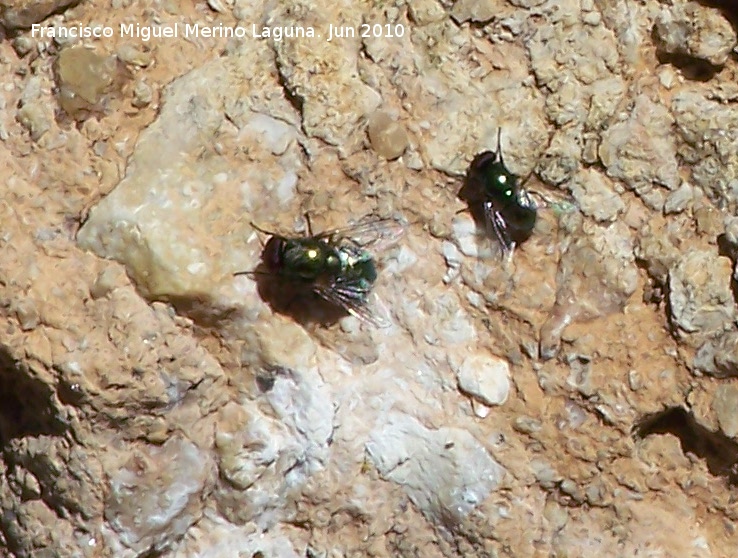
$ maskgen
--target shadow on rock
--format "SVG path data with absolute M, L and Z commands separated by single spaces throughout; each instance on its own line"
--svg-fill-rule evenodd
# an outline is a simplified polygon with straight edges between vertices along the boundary
M 161 298 L 162 301 L 170 303 L 179 315 L 185 316 L 193 320 L 197 325 L 208 328 L 217 328 L 221 326 L 225 323 L 237 320 L 243 316 L 243 310 L 235 306 L 227 306 L 217 301 L 208 294 L 199 292 L 183 295 L 169 295 Z
M 13 439 L 42 436 L 58 436 L 63 434 L 67 429 L 62 413 L 56 404 L 56 397 L 51 386 L 34 377 L 31 371 L 23 364 L 15 360 L 4 348 L 0 348 L 0 451 Z
M 726 478 L 729 484 L 738 485 L 738 444 L 720 431 L 715 432 L 700 424 L 691 413 L 681 407 L 673 407 L 660 412 L 645 416 L 635 425 L 634 430 L 635 435 L 640 438 L 656 434 L 672 434 L 679 439 L 682 450 L 685 454 L 691 453 L 704 460 L 711 474 Z
M 735 270 L 736 266 L 738 266 L 738 245 L 731 241 L 726 233 L 722 233 L 717 238 L 718 252 L 720 256 L 728 257 L 731 261 Z M 730 284 L 733 297 L 736 303 L 738 303 L 738 280 L 736 280 L 736 275 L 734 272 L 731 276 L 731 280 Z
M 313 325 L 330 326 L 349 314 L 346 310 L 325 300 L 312 290 L 309 284 L 302 284 L 291 281 L 267 271 L 264 265 L 260 264 L 253 273 L 259 295 L 270 307 L 272 311 L 289 317 L 304 327 Z
M 486 231 L 488 227 L 484 209 L 485 196 L 484 195 L 484 184 L 477 172 L 480 162 L 487 152 L 484 152 L 477 155 L 471 163 L 466 175 L 462 186 L 457 195 L 458 199 L 467 204 L 470 213 L 479 231 Z

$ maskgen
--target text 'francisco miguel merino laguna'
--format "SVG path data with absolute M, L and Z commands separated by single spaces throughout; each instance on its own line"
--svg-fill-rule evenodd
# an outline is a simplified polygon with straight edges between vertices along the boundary
M 146 25 L 120 23 L 119 28 L 119 36 L 124 37 L 138 38 L 146 42 L 153 38 L 244 38 L 248 37 L 257 38 L 272 38 L 276 41 L 280 41 L 284 38 L 303 37 L 316 37 L 315 29 L 310 26 L 282 26 L 260 27 L 255 24 L 251 25 L 250 33 L 247 27 L 237 26 L 229 27 L 221 24 L 214 26 L 205 26 L 198 24 Z M 31 29 L 32 37 L 37 38 L 112 38 L 115 31 L 112 26 L 99 26 L 79 25 L 46 27 L 38 24 L 33 24 Z

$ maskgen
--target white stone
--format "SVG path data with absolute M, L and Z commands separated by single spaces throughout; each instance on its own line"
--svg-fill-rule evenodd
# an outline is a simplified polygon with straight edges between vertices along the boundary
M 392 412 L 383 427 L 374 430 L 366 446 L 369 456 L 382 477 L 401 485 L 415 505 L 428 517 L 446 521 L 452 517 L 459 521 L 484 500 L 499 484 L 506 471 L 468 431 L 457 428 L 428 429 L 411 416 Z
M 457 379 L 460 390 L 484 404 L 492 406 L 504 404 L 507 399 L 510 388 L 510 372 L 508 362 L 495 357 L 486 357 L 482 355 L 475 355 L 466 358 L 457 371 Z

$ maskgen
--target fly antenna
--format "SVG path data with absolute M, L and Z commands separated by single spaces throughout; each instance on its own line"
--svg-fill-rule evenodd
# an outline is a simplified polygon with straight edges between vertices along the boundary
M 502 153 L 501 136 L 501 127 L 502 126 L 498 127 L 498 139 L 497 152 L 500 163 L 504 166 L 504 162 Z
M 275 237 L 279 237 L 278 233 L 264 229 L 257 225 L 253 222 L 250 222 L 250 225 L 257 231 L 265 235 Z M 259 241 L 262 249 L 264 249 L 266 245 L 262 238 L 258 236 Z
M 264 234 L 272 236 L 276 236 L 276 233 L 273 232 L 262 228 L 254 223 L 255 222 L 250 222 L 250 225 L 259 232 L 263 233 Z
M 304 212 L 304 218 L 306 223 L 308 234 L 311 238 L 314 236 L 313 232 L 312 227 L 310 216 L 308 212 Z
M 234 271 L 233 276 L 247 275 L 251 276 L 266 275 L 270 275 L 270 273 L 262 271 L 257 270 L 255 269 L 256 270 L 251 270 L 235 272 Z

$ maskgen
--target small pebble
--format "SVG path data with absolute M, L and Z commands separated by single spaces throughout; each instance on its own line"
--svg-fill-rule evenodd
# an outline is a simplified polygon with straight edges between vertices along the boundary
M 136 83 L 133 93 L 134 97 L 132 101 L 133 106 L 137 108 L 142 108 L 148 106 L 153 100 L 153 88 L 144 81 L 140 81 Z
M 381 156 L 388 160 L 392 160 L 401 156 L 407 147 L 408 143 L 408 136 L 403 126 L 399 122 L 395 121 L 386 113 L 382 111 L 378 111 L 369 119 L 368 128 L 368 133 L 371 145 L 374 151 Z
M 665 214 L 674 214 L 682 212 L 693 198 L 693 193 L 692 188 L 688 183 L 684 182 L 678 189 L 669 194 L 665 201 L 663 210 Z
M 116 54 L 119 60 L 124 63 L 140 67 L 146 67 L 152 64 L 153 59 L 151 53 L 142 50 L 131 44 L 124 44 L 119 47 Z
M 20 300 L 15 309 L 20 326 L 23 331 L 28 331 L 37 327 L 40 322 L 40 318 L 38 310 L 34 302 L 30 299 Z
M 509 367 L 508 363 L 501 359 L 495 358 L 485 358 L 481 356 L 470 356 L 464 360 L 457 372 L 457 379 L 460 389 L 480 402 L 489 406 L 502 405 L 507 399 L 510 390 Z
M 32 51 L 36 44 L 35 40 L 28 36 L 21 35 L 17 37 L 13 40 L 12 45 L 15 51 L 19 57 L 23 57 Z
M 43 104 L 34 102 L 23 106 L 17 112 L 17 119 L 20 124 L 30 132 L 31 138 L 34 142 L 38 142 L 41 137 L 51 129 L 51 122 L 47 115 Z
M 104 297 L 114 289 L 118 280 L 118 277 L 120 272 L 111 266 L 102 270 L 98 275 L 94 283 L 90 288 L 90 293 L 93 299 L 98 299 Z
M 542 429 L 542 425 L 540 421 L 531 417 L 525 416 L 519 416 L 514 420 L 513 428 L 517 431 L 521 433 L 527 434 L 531 434 L 539 431 Z
M 104 56 L 84 47 L 73 47 L 61 50 L 56 63 L 56 78 L 59 89 L 59 101 L 63 110 L 72 117 L 77 117 L 83 111 L 98 109 L 104 95 L 112 85 L 117 75 L 117 62 L 114 57 Z

